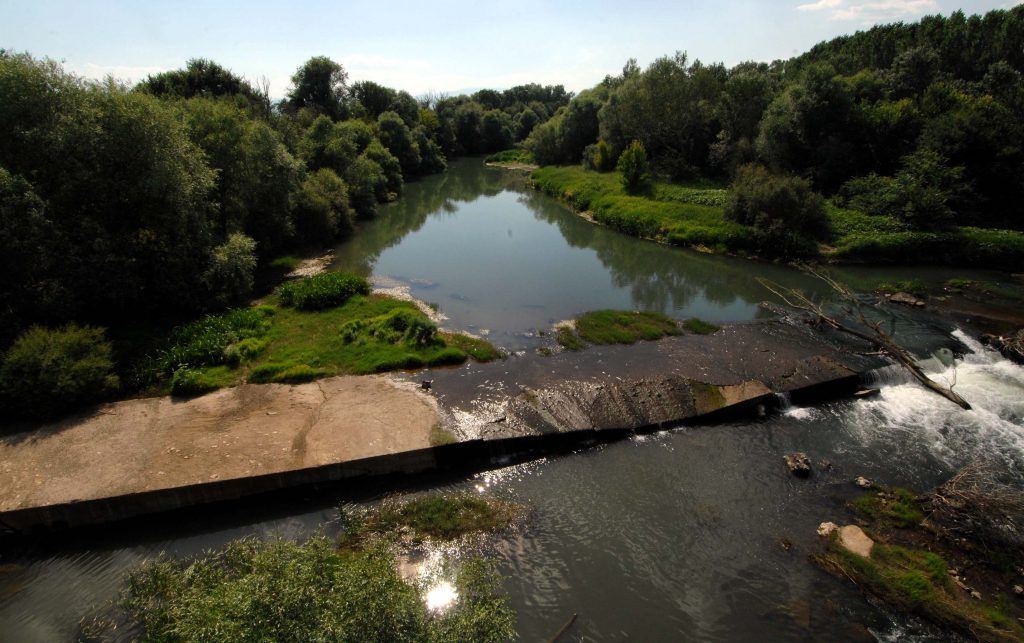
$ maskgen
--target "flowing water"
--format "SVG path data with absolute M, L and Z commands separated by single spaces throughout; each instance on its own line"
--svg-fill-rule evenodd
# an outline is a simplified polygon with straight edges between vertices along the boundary
M 814 530 L 821 521 L 850 519 L 846 504 L 858 491 L 849 481 L 861 474 L 885 484 L 924 490 L 944 480 L 959 467 L 978 459 L 996 463 L 1024 486 L 1024 371 L 941 321 L 909 312 L 898 316 L 896 327 L 936 379 L 950 381 L 976 408 L 965 412 L 925 391 L 892 368 L 871 375 L 881 394 L 874 399 L 838 402 L 814 408 L 789 408 L 763 421 L 679 429 L 458 479 L 434 480 L 429 487 L 491 494 L 523 502 L 533 509 L 524 529 L 492 543 L 524 641 L 549 640 L 574 613 L 580 615 L 567 640 L 949 640 L 949 636 L 867 603 L 853 587 L 816 569 L 807 558 L 821 547 Z M 780 267 L 691 253 L 633 240 L 584 223 L 546 197 L 525 191 L 516 176 L 461 161 L 446 175 L 407 186 L 407 196 L 338 250 L 338 265 L 386 281 L 403 283 L 418 297 L 438 303 L 453 327 L 489 332 L 493 342 L 510 348 L 531 346 L 532 331 L 585 310 L 603 307 L 650 309 L 714 320 L 750 319 L 760 314 L 756 303 L 767 297 L 753 277 L 761 275 L 792 285 L 814 286 L 796 272 Z M 36 546 L 2 553 L 0 572 L 0 641 L 72 641 L 81 616 L 115 598 L 125 570 L 160 551 L 187 556 L 243 536 L 302 538 L 319 530 L 336 530 L 338 501 L 371 501 L 378 490 L 366 488 L 357 495 L 337 493 L 222 516 L 105 535 L 102 540 L 74 540 L 57 551 Z M 808 481 L 789 477 L 781 463 L 783 454 L 796 450 L 833 465 Z M 848 271 L 840 278 L 865 288 L 874 280 L 920 277 L 944 281 L 950 271 Z

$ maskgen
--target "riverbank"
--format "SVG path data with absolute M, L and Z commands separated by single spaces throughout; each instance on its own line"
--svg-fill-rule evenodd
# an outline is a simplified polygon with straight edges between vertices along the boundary
M 602 173 L 575 166 L 564 167 L 546 166 L 532 172 L 531 180 L 536 188 L 562 201 L 589 221 L 605 225 L 623 233 L 665 244 L 745 257 L 757 253 L 753 228 L 727 221 L 724 216 L 727 188 L 706 182 L 684 185 L 655 181 L 648 195 L 626 195 L 617 172 Z M 954 231 L 941 233 L 912 231 L 893 218 L 865 214 L 828 205 L 827 210 L 832 237 L 819 247 L 821 258 L 833 263 L 852 263 L 962 265 L 1008 271 L 1017 270 L 1024 261 L 1024 233 L 1016 231 L 962 227 Z
M 512 359 L 508 363 L 431 371 L 402 378 L 377 376 L 327 378 L 305 384 L 242 385 L 186 401 L 168 397 L 125 401 L 102 406 L 91 413 L 0 440 L 0 522 L 17 531 L 47 526 L 93 524 L 197 504 L 237 499 L 272 490 L 371 475 L 420 472 L 526 450 L 543 450 L 545 441 L 561 446 L 654 431 L 692 421 L 708 422 L 736 415 L 764 413 L 780 392 L 810 400 L 854 391 L 861 371 L 874 362 L 846 356 L 839 348 L 804 329 L 777 322 L 734 324 L 710 335 L 689 334 L 634 346 L 610 346 L 551 358 L 535 355 Z M 432 395 L 417 387 L 420 378 L 432 380 Z M 503 381 L 501 389 L 488 384 Z

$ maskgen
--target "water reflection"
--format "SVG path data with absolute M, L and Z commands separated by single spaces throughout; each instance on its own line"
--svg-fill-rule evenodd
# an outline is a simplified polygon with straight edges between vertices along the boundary
M 493 342 L 515 349 L 530 344 L 524 333 L 595 308 L 616 308 L 659 311 L 679 317 L 695 316 L 714 321 L 742 321 L 764 316 L 757 303 L 774 298 L 756 279 L 763 277 L 816 294 L 823 294 L 823 284 L 787 266 L 705 254 L 645 242 L 585 222 L 555 200 L 529 188 L 522 174 L 487 168 L 477 158 L 454 162 L 447 173 L 409 184 L 402 200 L 383 209 L 380 218 L 363 225 L 353 239 L 338 247 L 336 268 L 405 283 L 417 297 L 439 305 L 452 327 L 489 334 Z M 964 270 L 843 268 L 836 275 L 856 288 L 869 288 L 881 281 L 911 277 L 939 282 L 965 274 Z

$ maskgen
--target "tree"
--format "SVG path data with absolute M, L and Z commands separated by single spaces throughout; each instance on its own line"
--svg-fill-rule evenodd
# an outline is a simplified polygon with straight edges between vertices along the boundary
M 322 168 L 309 175 L 295 195 L 292 209 L 297 235 L 301 243 L 313 247 L 322 247 L 329 244 L 336 239 L 349 236 L 353 228 L 353 214 L 351 209 L 347 186 L 331 169 Z
M 617 169 L 621 174 L 621 181 L 626 192 L 630 194 L 638 194 L 648 190 L 650 183 L 647 155 L 643 144 L 638 141 L 633 141 L 620 155 L 617 165 Z
M 801 177 L 773 174 L 761 165 L 747 165 L 739 168 L 731 189 L 724 213 L 728 220 L 755 227 L 761 253 L 787 258 L 796 256 L 817 254 L 814 240 L 827 238 L 829 228 L 823 198 L 812 190 L 809 182 Z
M 293 113 L 304 108 L 309 109 L 318 114 L 323 114 L 334 120 L 342 120 L 345 116 L 345 100 L 347 96 L 347 74 L 342 65 L 325 56 L 315 56 L 302 65 L 291 78 L 294 87 L 289 91 L 285 106 Z
M 421 161 L 420 151 L 413 138 L 409 128 L 398 113 L 391 111 L 386 111 L 380 115 L 377 121 L 380 141 L 394 157 L 398 158 L 402 175 L 412 177 L 418 172 Z
M 256 264 L 256 242 L 246 235 L 237 232 L 230 235 L 226 242 L 214 249 L 212 262 L 203 277 L 211 293 L 210 299 L 220 307 L 225 307 L 245 302 L 246 298 L 252 293 Z
M 252 107 L 257 107 L 264 116 L 269 115 L 270 101 L 266 88 L 258 89 L 247 81 L 211 60 L 200 58 L 187 60 L 185 69 L 171 71 L 150 75 L 135 88 L 163 98 L 186 98 L 203 97 L 212 98 L 242 96 Z

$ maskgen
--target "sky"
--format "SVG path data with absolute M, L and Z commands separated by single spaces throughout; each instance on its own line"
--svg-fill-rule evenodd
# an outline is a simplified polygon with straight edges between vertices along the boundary
M 968 14 L 1015 6 L 1024 0 L 660 0 L 576 1 L 513 0 L 504 2 L 439 0 L 354 2 L 314 0 L 221 2 L 188 0 L 0 0 L 0 47 L 58 60 L 70 71 L 96 80 L 111 75 L 131 83 L 157 72 L 181 68 L 189 58 L 209 58 L 252 81 L 267 78 L 272 98 L 286 94 L 292 73 L 308 58 L 323 54 L 343 64 L 351 81 L 370 80 L 418 95 L 428 92 L 458 93 L 483 87 L 501 89 L 524 83 L 561 84 L 573 92 L 591 87 L 609 74 L 618 74 L 629 57 L 645 66 L 658 57 L 680 51 L 706 62 L 772 61 L 802 53 L 817 42 L 886 22 L 913 21 L 926 14 L 949 14 L 960 8 Z

